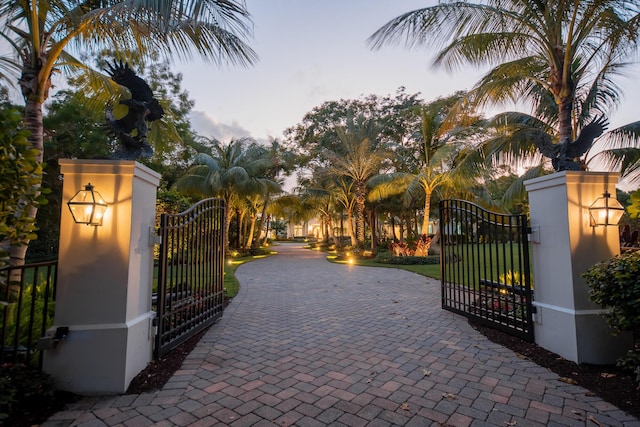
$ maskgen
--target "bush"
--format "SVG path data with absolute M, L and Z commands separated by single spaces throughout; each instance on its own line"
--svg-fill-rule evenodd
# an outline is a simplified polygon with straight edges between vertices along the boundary
M 37 159 L 39 153 L 37 149 L 32 148 L 28 140 L 29 131 L 23 130 L 20 111 L 0 109 L 0 241 L 4 243 L 0 250 L 0 263 L 8 262 L 8 253 L 4 246 L 7 242 L 10 246 L 26 244 L 37 237 L 35 233 L 36 229 L 35 222 L 31 215 L 31 207 L 37 208 L 47 202 L 44 195 L 47 191 L 41 187 L 42 177 L 42 168 Z
M 623 331 L 631 331 L 640 328 L 640 251 L 630 251 L 603 262 L 597 264 L 588 269 L 583 275 L 590 288 L 590 299 L 606 308 L 611 308 L 610 312 L 604 315 L 608 323 L 612 328 Z
M 591 300 L 612 311 L 603 315 L 610 327 L 622 331 L 635 331 L 640 330 L 640 251 L 629 251 L 606 261 L 597 264 L 588 269 L 583 275 L 590 288 L 590 296 Z M 616 365 L 635 374 L 637 383 L 640 383 L 640 350 L 636 348 L 618 360 Z
M 394 256 L 387 252 L 381 253 L 376 257 L 375 261 L 381 263 L 399 265 L 415 265 L 436 264 L 440 264 L 440 258 L 438 255 L 426 256 Z

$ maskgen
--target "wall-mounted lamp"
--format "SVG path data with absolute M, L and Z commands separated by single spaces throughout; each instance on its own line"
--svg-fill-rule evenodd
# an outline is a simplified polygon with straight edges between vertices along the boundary
M 623 215 L 625 210 L 624 208 L 616 198 L 612 198 L 610 194 L 606 190 L 602 197 L 599 197 L 589 208 L 590 220 L 590 224 L 592 227 L 601 226 L 617 226 Z
M 105 212 L 108 206 L 102 197 L 89 182 L 83 190 L 79 190 L 67 203 L 75 222 L 79 224 L 84 224 L 96 226 L 102 225 L 102 220 Z

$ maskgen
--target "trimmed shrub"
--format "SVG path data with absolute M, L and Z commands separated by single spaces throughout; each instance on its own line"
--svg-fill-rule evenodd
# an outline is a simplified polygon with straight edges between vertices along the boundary
M 588 269 L 583 275 L 590 288 L 590 299 L 606 308 L 612 309 L 609 313 L 603 315 L 611 328 L 622 331 L 640 331 L 640 251 L 628 251 L 611 259 L 597 264 Z M 636 382 L 640 383 L 640 351 L 637 346 L 635 350 L 631 350 L 617 361 L 618 366 L 635 374 Z
M 379 254 L 374 261 L 381 263 L 397 265 L 415 265 L 436 264 L 440 264 L 440 256 L 436 255 L 428 256 L 394 256 L 387 252 Z
M 610 312 L 604 315 L 608 323 L 612 328 L 624 331 L 634 330 L 640 328 L 640 251 L 630 251 L 597 264 L 588 269 L 583 275 L 590 288 L 590 299 L 606 308 L 611 308 Z

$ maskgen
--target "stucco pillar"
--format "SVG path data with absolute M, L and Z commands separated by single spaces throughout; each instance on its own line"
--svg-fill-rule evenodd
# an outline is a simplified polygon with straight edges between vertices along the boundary
M 155 223 L 156 190 L 160 180 L 159 174 L 134 161 L 59 160 L 61 172 L 64 176 L 55 314 L 55 324 L 50 333 L 58 327 L 69 327 L 68 337 L 58 343 L 55 348 L 45 351 L 44 370 L 53 376 L 58 388 L 80 394 L 123 393 L 136 375 L 146 367 L 152 356 L 154 313 L 151 308 L 153 269 L 153 244 L 150 233 Z M 65 203 L 87 184 L 91 183 L 109 205 L 100 227 L 75 223 Z
M 619 231 L 617 226 L 590 226 L 588 207 L 606 191 L 614 195 L 619 175 L 610 173 L 571 171 L 564 171 L 526 181 L 525 185 L 529 198 L 532 239 L 533 277 L 535 297 L 533 304 L 536 308 L 535 321 L 535 338 L 537 344 L 569 360 L 579 363 L 606 364 L 613 363 L 633 345 L 632 336 L 626 333 L 614 336 L 601 315 L 603 311 L 600 306 L 589 300 L 589 288 L 581 275 L 591 266 L 620 253 Z

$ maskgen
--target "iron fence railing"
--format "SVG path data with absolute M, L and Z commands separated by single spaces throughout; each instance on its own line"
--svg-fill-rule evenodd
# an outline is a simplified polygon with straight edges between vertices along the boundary
M 42 369 L 43 357 L 42 351 L 38 350 L 38 341 L 54 323 L 57 260 L 48 261 L 17 266 L 11 266 L 0 269 L 0 363 L 20 363 Z

